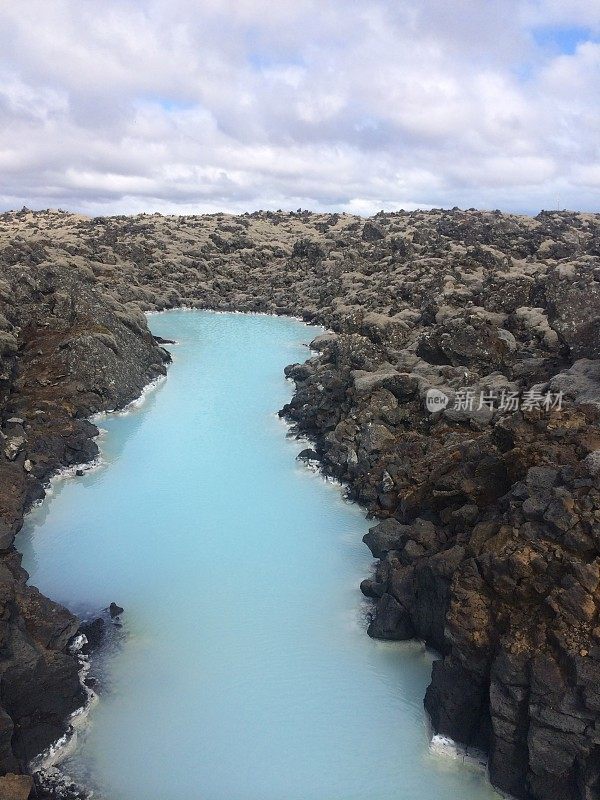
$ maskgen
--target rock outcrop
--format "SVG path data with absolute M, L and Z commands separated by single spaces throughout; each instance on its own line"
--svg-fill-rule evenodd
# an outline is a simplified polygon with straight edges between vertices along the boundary
M 98 454 L 94 438 L 98 430 L 85 419 L 93 412 L 121 407 L 138 396 L 145 383 L 164 373 L 168 354 L 154 342 L 138 309 L 110 300 L 99 290 L 92 272 L 75 259 L 72 264 L 57 264 L 45 247 L 30 247 L 22 242 L 14 242 L 0 254 L 0 342 L 1 347 L 0 408 L 0 769 L 0 797 L 27 797 L 31 788 L 30 778 L 17 774 L 25 770 L 29 761 L 65 733 L 67 716 L 83 704 L 86 697 L 79 680 L 79 661 L 67 648 L 80 623 L 69 611 L 48 599 L 27 583 L 27 574 L 22 568 L 13 541 L 31 504 L 42 498 L 48 478 L 58 469 L 89 461 Z
M 306 458 L 318 455 L 324 470 L 347 483 L 349 493 L 379 520 L 365 538 L 378 564 L 361 589 L 374 602 L 369 634 L 387 639 L 423 638 L 440 652 L 424 702 L 436 731 L 488 751 L 491 782 L 516 797 L 542 800 L 600 798 L 600 289 L 600 216 L 591 214 L 543 213 L 535 218 L 457 210 L 381 214 L 367 221 L 351 216 L 261 212 L 239 216 L 165 217 L 158 215 L 89 219 L 57 212 L 25 212 L 0 216 L 0 350 L 3 435 L 2 486 L 11 488 L 0 495 L 0 536 L 15 595 L 12 628 L 27 632 L 42 659 L 64 655 L 64 638 L 69 629 L 67 611 L 56 611 L 64 627 L 49 625 L 43 600 L 26 588 L 11 541 L 26 509 L 56 466 L 90 459 L 95 451 L 87 413 L 127 403 L 148 379 L 164 371 L 165 352 L 149 337 L 142 312 L 180 306 L 299 315 L 331 329 L 314 340 L 312 357 L 285 370 L 297 389 L 283 413 L 314 443 Z M 16 771 L 36 734 L 30 733 L 13 749 L 15 718 L 2 692 L 5 723 L 3 771 Z M 61 716 L 55 708 L 44 710 L 44 725 Z

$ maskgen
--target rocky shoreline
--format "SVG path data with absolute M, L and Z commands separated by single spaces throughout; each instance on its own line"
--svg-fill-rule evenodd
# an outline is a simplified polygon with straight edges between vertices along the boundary
M 87 699 L 79 678 L 80 663 L 77 656 L 68 647 L 79 628 L 79 619 L 29 585 L 13 541 L 29 508 L 43 497 L 49 478 L 60 469 L 92 461 L 97 455 L 97 428 L 86 420 L 94 412 L 122 407 L 137 397 L 148 382 L 165 371 L 168 355 L 148 333 L 143 315 L 133 318 L 122 306 L 105 298 L 84 269 L 69 269 L 29 252 L 27 256 L 9 263 L 3 258 L 0 280 L 0 342 L 2 374 L 0 380 L 1 437 L 0 468 L 0 578 L 2 611 L 0 627 L 0 772 L 12 777 L 0 778 L 0 797 L 28 797 L 32 781 L 24 774 L 31 759 L 64 735 L 69 715 L 81 707 Z
M 424 702 L 436 732 L 488 751 L 491 783 L 516 797 L 553 800 L 600 797 L 600 216 L 591 214 L 543 213 L 536 218 L 457 210 L 380 214 L 368 220 L 346 215 L 259 212 L 243 216 L 165 217 L 158 215 L 89 219 L 60 212 L 22 212 L 0 215 L 0 324 L 3 452 L 0 504 L 4 609 L 0 665 L 4 730 L 0 743 L 0 771 L 17 772 L 62 729 L 64 717 L 81 702 L 74 661 L 64 649 L 79 623 L 29 586 L 12 543 L 27 508 L 42 495 L 44 483 L 56 468 L 95 457 L 90 413 L 126 405 L 150 379 L 164 373 L 169 354 L 149 334 L 142 312 L 180 306 L 296 315 L 332 330 L 313 342 L 318 355 L 285 371 L 297 383 L 294 397 L 282 412 L 302 435 L 310 437 L 325 471 L 348 484 L 351 495 L 381 520 L 364 539 L 378 562 L 374 575 L 363 580 L 362 591 L 375 602 L 369 634 L 388 639 L 423 638 L 440 652 Z M 446 407 L 428 411 L 427 398 L 433 390 L 448 399 Z M 36 688 L 25 697 L 25 683 Z

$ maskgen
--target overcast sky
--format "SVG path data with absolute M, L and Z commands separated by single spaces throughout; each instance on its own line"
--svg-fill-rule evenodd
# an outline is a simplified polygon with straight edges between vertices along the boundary
M 0 0 L 0 208 L 57 207 L 97 214 L 144 211 L 189 212 L 311 208 L 368 214 L 384 209 L 444 206 L 495 208 L 531 213 L 557 206 L 600 211 L 600 0 L 145 0 Z

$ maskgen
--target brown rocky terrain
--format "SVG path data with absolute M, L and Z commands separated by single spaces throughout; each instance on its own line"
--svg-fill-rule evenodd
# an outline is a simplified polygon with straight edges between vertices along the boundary
M 440 652 L 424 702 L 436 731 L 489 752 L 491 782 L 515 796 L 547 800 L 600 798 L 600 255 L 600 215 L 544 212 L 535 218 L 462 210 L 380 214 L 368 220 L 350 216 L 261 212 L 242 216 L 166 217 L 158 215 L 89 219 L 60 212 L 23 212 L 0 215 L 0 309 L 2 450 L 0 504 L 5 581 L 0 695 L 5 721 L 0 768 L 14 773 L 59 731 L 65 714 L 79 703 L 75 660 L 64 649 L 78 622 L 27 586 L 11 541 L 24 513 L 56 467 L 94 457 L 93 427 L 84 420 L 93 411 L 126 404 L 151 377 L 163 372 L 166 355 L 148 333 L 142 311 L 179 306 L 301 315 L 332 330 L 314 341 L 315 356 L 287 369 L 297 391 L 284 412 L 300 433 L 311 436 L 324 469 L 347 483 L 350 494 L 381 520 L 365 538 L 378 564 L 361 588 L 375 603 L 369 634 L 388 639 L 423 638 Z M 449 399 L 447 406 L 430 413 L 425 400 L 433 388 Z M 25 698 L 24 681 L 36 689 Z
M 80 625 L 72 614 L 27 585 L 27 576 L 12 543 L 31 504 L 43 496 L 45 483 L 57 469 L 88 461 L 96 457 L 95 427 L 85 420 L 94 411 L 119 407 L 136 398 L 147 381 L 165 372 L 166 352 L 156 344 L 145 326 L 145 318 L 106 298 L 98 290 L 93 274 L 82 266 L 57 264 L 41 247 L 30 248 L 14 242 L 0 254 L 0 346 L 1 352 L 0 407 L 0 773 L 19 773 L 33 757 L 63 734 L 67 716 L 84 703 L 85 695 L 79 682 L 79 659 L 68 651 L 69 642 Z M 18 777 L 0 778 L 0 797 L 18 797 Z

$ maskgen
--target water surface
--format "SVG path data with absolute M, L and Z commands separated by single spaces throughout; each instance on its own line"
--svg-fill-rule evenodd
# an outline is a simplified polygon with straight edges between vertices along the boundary
M 368 525 L 359 509 L 343 500 L 339 490 L 294 460 L 300 443 L 289 439 L 276 411 L 291 397 L 292 386 L 282 377 L 285 364 L 307 358 L 306 344 L 317 332 L 295 320 L 263 316 L 178 311 L 150 318 L 154 333 L 178 340 L 168 378 L 137 410 L 102 421 L 105 468 L 59 484 L 50 500 L 32 514 L 19 542 L 33 585 L 72 608 L 104 607 L 114 600 L 126 608 L 121 642 L 95 666 L 105 687 L 77 749 L 66 765 L 71 774 L 90 781 L 107 800 L 484 800 L 494 797 L 481 773 L 430 753 L 422 698 L 429 679 L 431 658 L 420 644 L 374 643 L 365 634 L 365 604 L 357 587 L 372 561 L 361 539 Z

